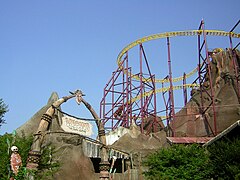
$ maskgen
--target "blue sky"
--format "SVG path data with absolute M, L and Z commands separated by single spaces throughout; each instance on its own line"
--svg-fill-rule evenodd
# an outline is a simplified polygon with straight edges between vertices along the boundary
M 116 61 L 118 53 L 128 44 L 140 38 L 151 34 L 174 31 L 197 29 L 201 20 L 204 18 L 206 29 L 213 29 L 229 31 L 239 19 L 239 11 L 240 1 L 236 0 L 225 1 L 209 0 L 196 1 L 190 0 L 123 0 L 119 1 L 109 0 L 90 0 L 88 1 L 76 0 L 69 1 L 65 0 L 54 0 L 28 1 L 0 0 L 0 60 L 1 74 L 0 79 L 1 83 L 0 96 L 9 107 L 9 111 L 5 116 L 7 124 L 3 125 L 0 130 L 0 134 L 7 132 L 11 132 L 29 119 L 42 107 L 46 104 L 49 97 L 53 91 L 56 91 L 60 97 L 67 95 L 69 90 L 81 89 L 87 95 L 85 98 L 99 113 L 99 106 L 102 96 L 104 87 L 110 78 L 112 73 L 117 67 Z M 91 118 L 90 113 L 80 106 L 79 108 L 73 100 L 62 106 L 63 110 L 78 117 Z M 191 65 L 190 69 L 196 65 L 196 63 L 178 61 L 182 66 L 187 68 Z M 188 45 L 187 41 L 178 46 L 182 48 Z M 182 52 L 176 48 L 176 54 Z M 187 55 L 191 57 L 191 53 Z

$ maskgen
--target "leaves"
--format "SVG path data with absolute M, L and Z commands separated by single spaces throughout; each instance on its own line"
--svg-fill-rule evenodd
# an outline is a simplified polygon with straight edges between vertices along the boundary
M 240 140 L 239 138 L 237 139 L 233 139 L 231 142 L 229 139 L 225 139 L 221 141 L 218 141 L 211 146 L 209 146 L 208 150 L 210 154 L 210 158 L 213 177 L 217 178 L 232 179 L 239 179 L 240 175 L 240 154 L 239 156 L 240 148 Z
M 21 137 L 20 137 L 16 134 L 6 134 L 0 137 L 0 179 L 9 179 L 10 175 L 13 176 L 13 173 L 11 172 L 10 163 L 10 159 L 11 153 L 8 153 L 9 149 L 9 146 L 15 145 L 19 148 L 19 153 L 22 159 L 23 165 L 20 169 L 18 174 L 15 178 L 16 180 L 21 179 L 26 179 L 26 175 L 27 173 L 31 173 L 25 168 L 26 166 L 27 159 L 29 150 L 30 150 L 33 139 L 32 137 L 26 137 L 23 133 Z M 50 146 L 46 146 L 43 150 L 40 161 L 39 166 L 39 171 L 35 172 L 31 172 L 32 173 L 35 177 L 35 179 L 45 179 L 50 176 L 50 177 L 57 171 L 59 167 L 59 163 L 57 162 L 52 162 L 51 159 L 52 155 L 55 151 L 55 149 L 54 148 Z
M 144 173 L 148 179 L 154 179 L 158 178 L 162 179 L 204 179 L 208 178 L 209 174 L 205 167 L 208 160 L 208 156 L 205 152 L 205 150 L 200 147 L 196 145 L 185 146 L 181 145 L 175 145 L 166 149 L 162 149 L 155 153 L 149 156 L 145 163 L 150 169 Z
M 10 159 L 11 153 L 9 147 L 11 147 L 13 145 L 17 146 L 19 150 L 19 153 L 22 159 L 23 165 L 24 166 L 26 166 L 26 162 L 28 154 L 29 151 L 31 146 L 32 140 L 31 136 L 27 138 L 25 137 L 14 136 L 11 134 L 6 134 L 2 136 L 0 136 L 0 145 L 1 143 L 0 150 L 0 155 L 1 159 L 0 164 L 0 179 L 7 179 L 10 173 Z M 14 141 L 14 145 L 13 143 Z
M 240 142 L 239 138 L 231 141 L 227 139 L 220 141 L 218 141 L 206 149 L 200 146 L 196 145 L 190 145 L 186 146 L 182 145 L 174 145 L 168 148 L 162 149 L 148 156 L 147 160 L 143 163 L 148 167 L 148 170 L 144 173 L 147 179 L 212 179 L 210 178 L 219 179 L 240 179 Z
M 3 99 L 0 99 L 0 128 L 2 124 L 5 123 L 5 120 L 3 119 L 4 115 L 8 110 L 8 106 L 4 103 Z

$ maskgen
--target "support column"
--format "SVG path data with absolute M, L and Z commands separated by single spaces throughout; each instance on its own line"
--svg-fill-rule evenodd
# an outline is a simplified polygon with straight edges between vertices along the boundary
M 77 96 L 81 98 L 82 94 L 83 95 L 81 91 L 79 89 L 70 95 L 62 98 L 61 98 L 53 103 L 52 106 L 49 107 L 45 114 L 42 115 L 41 120 L 36 133 L 34 134 L 34 138 L 33 143 L 29 152 L 27 162 L 27 166 L 26 164 L 27 169 L 36 170 L 38 169 L 38 165 L 40 160 L 41 154 L 41 147 L 44 137 L 45 133 L 48 129 L 52 121 L 54 113 L 55 113 L 55 108 L 58 108 L 61 104 L 74 97 Z
M 170 42 L 169 37 L 167 37 L 167 41 L 168 53 L 168 61 L 169 75 L 169 79 L 170 87 L 169 91 L 170 105 L 170 116 L 172 127 L 172 135 L 174 138 L 175 134 L 175 127 L 174 123 L 175 117 L 174 100 L 173 91 L 172 74 L 171 64 L 170 49 Z

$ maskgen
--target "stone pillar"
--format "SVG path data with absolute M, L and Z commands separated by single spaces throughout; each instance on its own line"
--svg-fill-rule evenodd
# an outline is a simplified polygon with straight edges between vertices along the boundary
M 101 161 L 99 165 L 100 172 L 100 176 L 99 179 L 102 180 L 108 180 L 111 178 L 109 177 L 110 163 L 108 161 L 108 155 L 106 147 L 106 137 L 104 127 L 104 125 L 99 117 L 95 111 L 89 103 L 82 98 L 81 101 L 87 108 L 90 112 L 95 120 L 96 124 L 98 128 L 98 133 L 99 139 L 103 146 L 102 147 L 100 153 Z
M 101 161 L 99 165 L 100 175 L 99 179 L 102 180 L 109 180 L 109 176 L 110 164 L 108 161 Z
M 30 169 L 37 170 L 38 165 L 40 161 L 41 153 L 40 151 L 30 151 L 28 154 L 27 164 L 27 168 Z
M 76 90 L 73 94 L 72 92 L 71 95 L 63 97 L 54 102 L 47 110 L 45 114 L 42 115 L 41 120 L 38 127 L 37 131 L 34 135 L 34 139 L 32 144 L 31 149 L 29 152 L 27 162 L 27 166 L 26 164 L 27 169 L 32 169 L 37 170 L 39 162 L 41 155 L 41 147 L 44 137 L 44 135 L 48 129 L 50 124 L 52 123 L 52 120 L 55 112 L 55 108 L 61 107 L 60 106 L 61 104 L 72 98 L 76 96 L 78 96 L 78 98 L 83 95 L 81 91 L 80 90 Z

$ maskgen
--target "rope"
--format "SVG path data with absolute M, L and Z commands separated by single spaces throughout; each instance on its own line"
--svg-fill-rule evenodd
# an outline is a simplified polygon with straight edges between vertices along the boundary
M 90 121 L 94 121 L 94 122 L 99 120 L 97 119 L 83 118 L 74 116 L 62 111 L 58 108 L 53 106 L 53 108 L 65 115 L 75 118 L 79 120 Z M 101 120 L 102 120 L 102 119 L 101 118 Z

